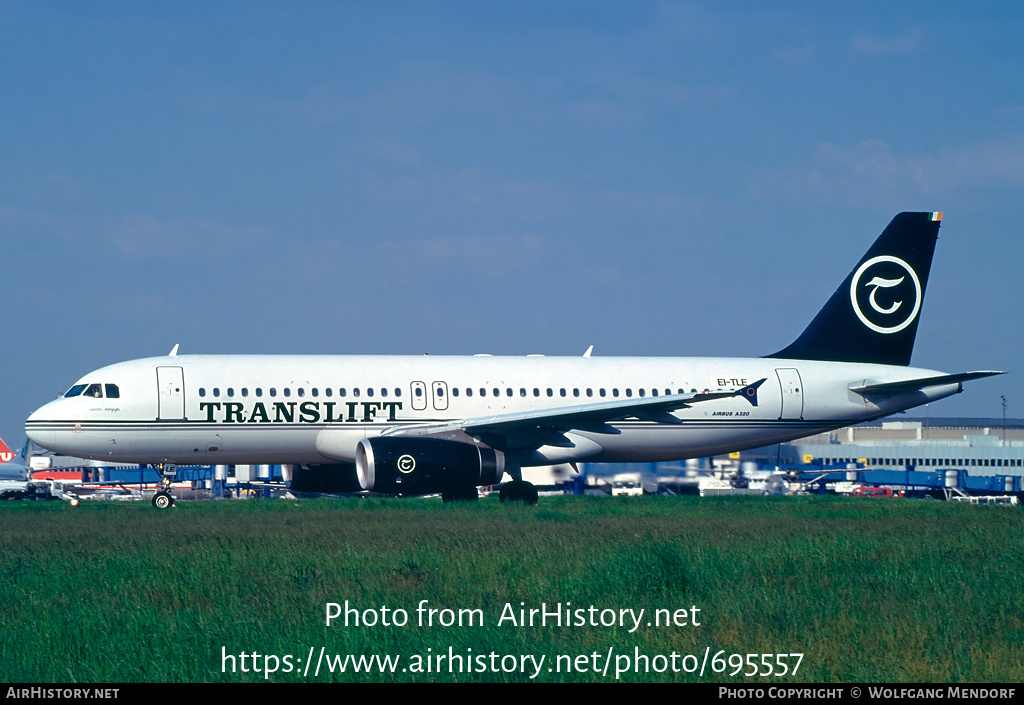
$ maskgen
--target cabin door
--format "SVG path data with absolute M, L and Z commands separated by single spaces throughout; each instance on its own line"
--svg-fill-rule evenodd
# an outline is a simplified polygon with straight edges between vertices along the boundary
M 447 383 L 440 381 L 434 381 L 432 385 L 433 397 L 433 403 L 434 409 L 440 411 L 447 410 L 448 406 L 448 394 Z
M 775 369 L 781 386 L 782 400 L 780 419 L 786 419 L 797 420 L 802 419 L 803 405 L 803 388 L 798 370 L 794 368 Z
M 183 420 L 185 416 L 183 369 L 179 367 L 172 367 L 162 366 L 156 368 L 157 372 L 158 392 L 158 420 Z

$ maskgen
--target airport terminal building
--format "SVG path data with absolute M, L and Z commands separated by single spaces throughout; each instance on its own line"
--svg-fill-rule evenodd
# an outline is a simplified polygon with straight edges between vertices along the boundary
M 869 468 L 899 470 L 910 467 L 918 470 L 941 469 L 967 470 L 972 476 L 999 475 L 1024 475 L 1024 420 L 939 418 L 941 419 L 881 420 L 813 436 L 784 444 L 748 451 L 741 454 L 742 459 L 757 462 L 759 466 L 813 464 L 830 465 L 857 463 Z
M 948 494 L 971 495 L 1009 494 L 1024 495 L 1024 419 L 914 418 L 896 421 L 879 420 L 789 442 L 711 458 L 694 459 L 677 463 L 585 464 L 586 483 L 610 486 L 614 495 L 617 484 L 642 487 L 644 492 L 683 492 L 699 490 L 700 494 L 761 494 L 776 476 L 787 478 L 787 491 L 797 488 L 812 491 L 812 484 L 820 482 L 831 491 L 848 493 L 861 486 L 888 487 L 902 491 L 944 491 Z

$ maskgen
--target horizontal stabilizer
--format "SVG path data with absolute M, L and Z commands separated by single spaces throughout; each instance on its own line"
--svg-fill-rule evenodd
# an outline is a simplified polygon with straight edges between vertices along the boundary
M 930 387 L 958 383 L 1003 374 L 1001 371 L 975 371 L 962 373 L 944 375 L 885 383 L 872 384 L 855 387 L 851 387 L 851 391 L 865 395 L 893 395 L 910 391 L 915 391 Z

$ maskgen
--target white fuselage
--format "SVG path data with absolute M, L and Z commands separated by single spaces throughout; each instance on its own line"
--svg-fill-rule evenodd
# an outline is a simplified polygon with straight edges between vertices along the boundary
M 936 371 L 888 365 L 753 358 L 422 356 L 285 356 L 227 355 L 158 357 L 115 364 L 85 375 L 78 384 L 102 386 L 107 395 L 62 397 L 38 409 L 26 422 L 27 435 L 41 446 L 70 456 L 130 463 L 225 464 L 326 464 L 355 461 L 357 442 L 399 427 L 680 393 L 738 389 L 765 377 L 754 405 L 739 397 L 717 399 L 672 412 L 681 424 L 632 419 L 612 422 L 614 433 L 575 430 L 567 435 L 572 445 L 542 446 L 522 458 L 526 466 L 583 460 L 607 462 L 649 462 L 699 457 L 767 445 L 892 414 L 961 391 L 958 383 L 937 386 L 872 401 L 849 388 L 937 375 Z

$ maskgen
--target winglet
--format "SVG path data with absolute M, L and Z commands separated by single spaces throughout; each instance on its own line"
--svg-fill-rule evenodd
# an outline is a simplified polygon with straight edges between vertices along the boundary
M 740 396 L 747 400 L 753 406 L 758 407 L 757 391 L 760 386 L 765 382 L 767 378 L 763 378 L 740 389 L 735 392 L 734 396 Z
M 173 348 L 169 353 L 169 357 L 176 357 L 178 352 L 179 344 L 175 344 Z

